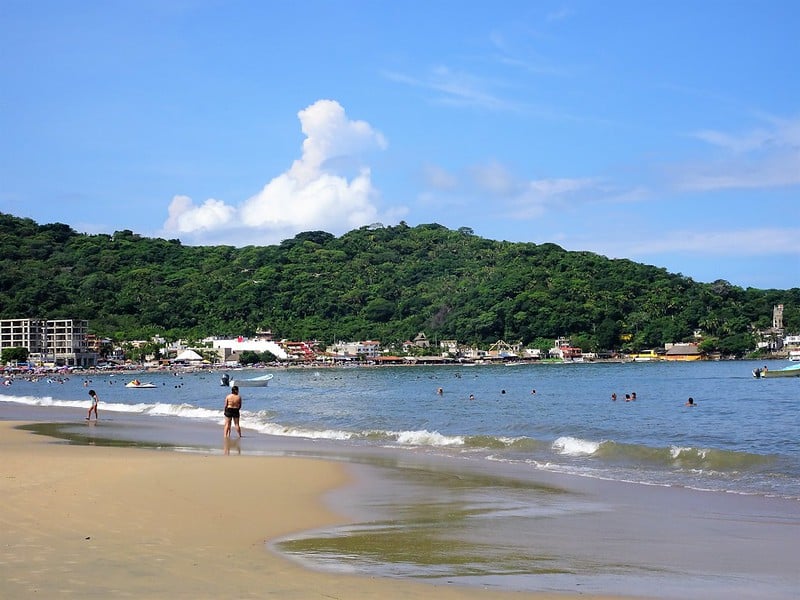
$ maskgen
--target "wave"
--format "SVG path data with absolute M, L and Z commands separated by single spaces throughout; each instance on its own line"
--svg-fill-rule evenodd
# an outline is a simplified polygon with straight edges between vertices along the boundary
M 516 461 L 533 461 L 544 464 L 554 461 L 584 461 L 597 467 L 646 468 L 669 471 L 734 473 L 742 471 L 759 470 L 775 463 L 777 457 L 730 450 L 673 446 L 657 447 L 604 440 L 593 440 L 570 436 L 562 436 L 551 442 L 525 437 L 443 434 L 438 431 L 420 430 L 393 431 L 377 430 L 351 431 L 336 429 L 318 429 L 311 426 L 281 424 L 274 420 L 275 414 L 265 410 L 253 412 L 242 410 L 241 426 L 266 435 L 314 439 L 363 442 L 412 448 L 460 449 L 465 452 L 492 453 L 492 458 Z M 222 423 L 223 410 L 202 408 L 190 404 L 148 403 L 129 404 L 102 402 L 101 411 L 165 417 L 176 417 Z M 46 396 L 12 396 L 0 394 L 0 402 L 18 403 L 31 406 L 88 409 L 91 400 L 64 400 Z
M 774 463 L 777 457 L 733 450 L 674 446 L 653 448 L 637 444 L 625 444 L 613 442 L 604 442 L 600 446 L 597 456 L 605 461 L 616 462 L 634 462 L 659 467 L 684 470 L 726 472 L 757 469 Z
M 120 413 L 162 416 L 171 416 L 187 418 L 208 419 L 221 419 L 223 415 L 222 410 L 215 410 L 199 408 L 189 404 L 145 403 L 128 404 L 108 402 L 102 402 L 100 406 L 102 411 Z M 30 406 L 86 409 L 90 406 L 91 400 L 82 401 L 55 399 L 48 396 L 8 396 L 0 395 L 0 402 L 13 402 Z
M 587 456 L 596 454 L 602 443 L 573 437 L 565 436 L 557 439 L 552 443 L 552 448 L 556 453 L 569 456 Z
M 558 454 L 573 457 L 586 457 L 599 460 L 607 464 L 631 466 L 635 465 L 697 471 L 731 472 L 756 469 L 772 464 L 776 461 L 776 457 L 732 450 L 673 446 L 665 447 L 652 447 L 639 444 L 630 444 L 604 440 L 600 441 L 588 440 L 567 436 L 559 438 L 552 443 L 552 450 Z
M 354 433 L 340 430 L 319 430 L 300 427 L 287 426 L 271 421 L 268 414 L 263 412 L 255 413 L 250 413 L 247 411 L 242 411 L 241 425 L 246 428 L 253 429 L 265 435 L 304 438 L 308 439 L 335 440 L 344 441 L 354 439 Z
M 389 432 L 371 431 L 366 434 L 371 438 L 382 438 L 391 443 L 403 446 L 427 446 L 440 447 L 463 446 L 466 439 L 462 436 L 451 436 L 442 434 L 438 431 L 418 430 L 409 430 L 407 431 Z

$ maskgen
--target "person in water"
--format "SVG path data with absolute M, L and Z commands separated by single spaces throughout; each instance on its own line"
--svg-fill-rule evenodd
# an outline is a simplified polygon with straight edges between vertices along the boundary
M 224 437 L 229 439 L 231 430 L 231 421 L 234 423 L 240 439 L 242 435 L 239 422 L 242 400 L 239 394 L 239 388 L 235 384 L 231 389 L 231 393 L 227 395 L 225 399 L 224 410 L 225 423 L 224 428 Z
M 91 399 L 91 404 L 86 419 L 87 421 L 91 420 L 91 415 L 93 411 L 95 415 L 95 420 L 99 419 L 97 410 L 98 406 L 99 398 L 95 390 L 91 389 L 88 393 Z
M 694 399 L 691 397 L 689 397 L 685 405 L 689 407 L 693 407 L 697 405 L 694 403 Z

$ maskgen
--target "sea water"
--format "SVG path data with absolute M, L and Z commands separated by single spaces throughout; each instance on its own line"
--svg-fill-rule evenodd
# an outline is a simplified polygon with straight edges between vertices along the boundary
M 595 478 L 800 499 L 800 378 L 754 379 L 751 371 L 762 363 L 740 361 L 679 363 L 532 364 L 480 366 L 280 369 L 266 388 L 243 388 L 242 426 L 258 435 L 333 440 L 352 446 L 394 447 L 416 453 L 451 455 L 476 461 L 512 463 L 534 469 L 569 473 Z M 151 373 L 134 375 L 158 386 L 154 389 L 128 389 L 123 385 L 135 376 L 123 374 L 39 378 L 36 382 L 18 380 L 0 390 L 0 412 L 4 403 L 89 408 L 88 387 L 98 390 L 104 414 L 127 413 L 197 422 L 221 423 L 225 388 L 220 385 L 221 371 L 191 373 Z M 258 371 L 234 371 L 236 378 L 259 375 Z M 695 400 L 695 407 L 685 406 L 689 396 Z M 635 393 L 636 401 L 625 399 Z

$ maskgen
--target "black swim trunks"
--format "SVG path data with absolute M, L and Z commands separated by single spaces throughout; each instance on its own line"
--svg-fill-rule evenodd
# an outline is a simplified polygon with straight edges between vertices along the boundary
M 240 414 L 240 410 L 241 409 L 237 408 L 226 407 L 224 410 L 224 416 L 227 418 L 239 418 Z

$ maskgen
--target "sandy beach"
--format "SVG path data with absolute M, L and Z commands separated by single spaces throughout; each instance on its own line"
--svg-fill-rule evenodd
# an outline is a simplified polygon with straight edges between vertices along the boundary
M 344 466 L 333 462 L 299 458 L 187 453 L 145 449 L 71 445 L 14 428 L 16 422 L 0 422 L 0 453 L 2 460 L 0 487 L 4 510 L 0 512 L 0 596 L 11 598 L 107 598 L 111 597 L 148 598 L 412 598 L 564 598 L 560 595 L 503 592 L 389 579 L 313 572 L 266 549 L 267 541 L 292 533 L 341 522 L 343 517 L 330 511 L 321 500 L 325 492 L 347 484 L 349 476 Z

